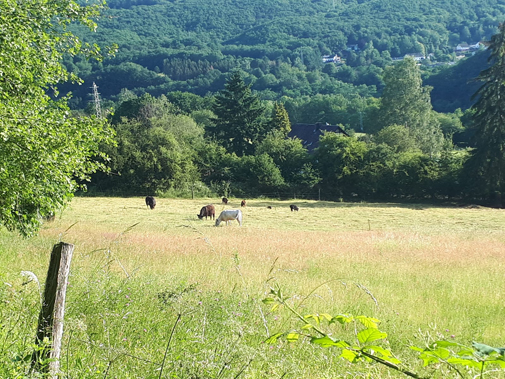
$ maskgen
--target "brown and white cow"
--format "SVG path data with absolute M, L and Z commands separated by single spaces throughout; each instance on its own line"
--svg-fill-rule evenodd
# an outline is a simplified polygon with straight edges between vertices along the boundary
M 211 219 L 215 219 L 215 209 L 214 205 L 210 204 L 201 208 L 200 213 L 196 216 L 201 220 L 204 216 L 206 220 L 208 218 L 206 217 L 211 217 Z

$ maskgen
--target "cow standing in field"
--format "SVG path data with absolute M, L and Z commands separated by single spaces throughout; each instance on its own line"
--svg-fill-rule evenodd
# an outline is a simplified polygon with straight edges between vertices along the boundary
M 222 221 L 225 221 L 227 226 L 229 221 L 237 220 L 240 227 L 242 224 L 242 213 L 240 209 L 236 209 L 234 210 L 226 210 L 222 211 L 215 223 L 215 226 L 219 226 Z
M 245 207 L 246 205 L 246 200 L 242 200 L 241 203 L 241 207 Z
M 290 205 L 291 212 L 292 211 L 297 211 L 300 209 L 295 205 L 294 204 Z
M 156 201 L 154 197 L 152 196 L 147 196 L 145 199 L 146 206 L 149 206 L 152 211 L 154 209 L 156 205 Z
M 201 208 L 200 212 L 197 216 L 200 220 L 203 219 L 204 216 L 207 221 L 207 217 L 211 217 L 211 219 L 215 219 L 215 209 L 214 205 L 210 204 Z
M 228 204 L 228 198 L 224 197 L 222 199 L 222 203 L 226 205 Z

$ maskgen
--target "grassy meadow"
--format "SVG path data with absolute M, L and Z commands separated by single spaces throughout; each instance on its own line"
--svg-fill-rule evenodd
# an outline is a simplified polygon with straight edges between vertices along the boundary
M 435 378 L 472 377 L 464 370 L 459 374 L 442 366 L 437 370 L 423 369 L 422 362 L 409 347 L 415 345 L 421 347 L 438 339 L 447 339 L 469 346 L 473 340 L 493 346 L 505 346 L 503 327 L 505 316 L 505 211 L 479 207 L 448 207 L 413 204 L 371 203 L 339 203 L 297 200 L 281 201 L 264 199 L 248 200 L 243 210 L 243 227 L 234 222 L 215 228 L 212 220 L 198 220 L 197 214 L 202 206 L 214 202 L 217 216 L 221 210 L 240 207 L 240 199 L 231 199 L 226 207 L 216 199 L 158 199 L 155 210 L 147 209 L 143 198 L 77 198 L 52 222 L 46 223 L 38 236 L 26 239 L 0 229 L 0 378 L 24 378 L 30 365 L 25 360 L 31 352 L 40 304 L 39 286 L 20 273 L 25 270 L 34 273 L 43 286 L 52 246 L 59 241 L 75 244 L 67 297 L 64 343 L 61 360 L 62 378 L 394 378 L 406 376 L 377 364 L 367 363 L 352 364 L 340 358 L 338 349 L 323 349 L 302 339 L 293 344 L 284 340 L 271 345 L 264 342 L 269 335 L 301 328 L 300 322 L 283 307 L 273 309 L 261 302 L 272 286 L 278 286 L 302 315 L 318 313 L 364 315 L 380 319 L 380 330 L 389 334 L 385 346 L 412 371 Z M 352 341 L 354 328 L 333 325 L 325 327 L 335 335 Z M 505 378 L 502 372 L 485 372 L 484 378 Z M 299 212 L 290 212 L 291 202 L 299 205 Z

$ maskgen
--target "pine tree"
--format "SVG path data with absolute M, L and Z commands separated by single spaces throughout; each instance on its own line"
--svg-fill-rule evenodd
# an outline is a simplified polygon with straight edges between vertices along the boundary
M 471 178 L 473 195 L 482 196 L 488 199 L 494 199 L 494 206 L 502 207 L 502 195 L 505 191 L 505 23 L 500 23 L 499 28 L 499 33 L 493 35 L 488 43 L 489 56 L 488 61 L 491 65 L 488 69 L 482 71 L 476 79 L 485 82 L 474 94 L 473 98 L 478 98 L 473 106 L 474 114 L 472 115 L 475 131 L 473 143 L 474 148 L 465 168 L 467 173 L 466 177 Z
M 225 85 L 225 89 L 220 92 L 215 98 L 215 103 L 213 107 L 213 111 L 216 116 L 213 120 L 215 124 L 213 128 L 209 128 L 209 134 L 225 147 L 230 153 L 233 152 L 240 156 L 251 154 L 254 152 L 255 144 L 265 136 L 267 130 L 265 126 L 261 123 L 260 118 L 264 110 L 259 98 L 251 92 L 250 86 L 244 82 L 239 71 L 235 71 L 229 80 Z
M 382 95 L 378 122 L 382 128 L 392 125 L 402 125 L 407 128 L 417 147 L 425 153 L 433 154 L 439 152 L 443 145 L 443 135 L 438 122 L 433 113 L 430 96 L 431 87 L 423 86 L 420 71 L 413 58 L 407 57 L 402 61 L 393 66 L 386 68 L 383 77 L 385 87 Z

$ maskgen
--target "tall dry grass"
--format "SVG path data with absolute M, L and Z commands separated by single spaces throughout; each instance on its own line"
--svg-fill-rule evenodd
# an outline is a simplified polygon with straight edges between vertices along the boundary
M 495 346 L 503 345 L 502 323 L 505 318 L 505 292 L 503 284 L 505 273 L 505 211 L 492 209 L 389 204 L 339 203 L 293 200 L 289 201 L 247 200 L 242 228 L 237 222 L 215 228 L 212 220 L 198 220 L 196 215 L 202 206 L 214 202 L 218 216 L 220 210 L 240 207 L 240 199 L 232 199 L 226 207 L 214 199 L 183 200 L 157 199 L 156 210 L 147 209 L 142 198 L 77 198 L 55 221 L 44 226 L 39 236 L 29 240 L 21 240 L 8 233 L 2 232 L 1 260 L 5 265 L 4 280 L 14 282 L 20 270 L 29 270 L 44 278 L 51 245 L 60 240 L 76 245 L 72 266 L 77 276 L 85 277 L 98 270 L 109 270 L 122 279 L 144 278 L 162 289 L 172 283 L 197 283 L 203 290 L 242 294 L 259 299 L 265 294 L 270 284 L 277 283 L 297 300 L 317 289 L 303 304 L 304 313 L 316 312 L 365 314 L 380 319 L 394 349 L 404 349 L 410 344 L 422 345 L 428 334 L 467 343 L 475 340 Z M 301 211 L 292 213 L 288 206 L 295 202 Z

